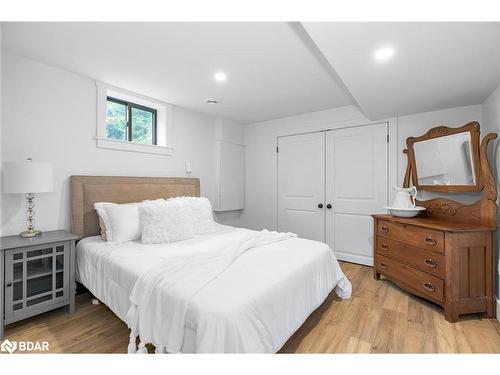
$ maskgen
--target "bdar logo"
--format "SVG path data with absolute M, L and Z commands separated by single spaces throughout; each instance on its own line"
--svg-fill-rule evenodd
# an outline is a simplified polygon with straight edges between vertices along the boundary
M 17 342 L 11 342 L 11 341 L 7 339 L 3 341 L 3 342 L 0 346 L 0 351 L 3 352 L 7 352 L 11 354 L 17 349 Z

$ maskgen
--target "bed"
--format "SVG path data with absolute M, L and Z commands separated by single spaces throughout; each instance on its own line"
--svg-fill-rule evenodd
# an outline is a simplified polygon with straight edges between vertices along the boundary
M 327 297 L 334 289 L 341 298 L 350 298 L 351 284 L 343 273 L 332 251 L 326 244 L 294 237 L 290 237 L 253 247 L 239 256 L 222 272 L 201 288 L 188 300 L 185 316 L 182 321 L 181 346 L 171 352 L 196 353 L 276 353 L 306 319 Z M 167 244 L 145 245 L 137 241 L 115 244 L 106 243 L 100 238 L 98 219 L 92 204 L 101 201 L 120 203 L 136 202 L 141 200 L 182 196 L 199 196 L 199 179 L 189 178 L 72 176 L 72 231 L 81 239 L 76 246 L 76 278 L 98 299 L 107 305 L 125 323 L 131 307 L 131 294 L 137 291 L 138 280 L 151 273 L 155 266 L 164 259 L 166 254 L 184 257 L 188 263 L 190 254 L 185 250 L 208 248 L 231 237 L 252 236 L 258 232 L 218 224 L 214 233 L 196 236 L 192 239 Z M 169 310 L 169 305 L 160 303 L 155 306 L 156 314 L 162 316 Z M 149 339 L 145 342 L 156 344 L 161 338 Z M 136 332 L 131 334 L 131 343 L 135 341 Z M 167 294 L 166 290 L 159 290 L 160 294 Z

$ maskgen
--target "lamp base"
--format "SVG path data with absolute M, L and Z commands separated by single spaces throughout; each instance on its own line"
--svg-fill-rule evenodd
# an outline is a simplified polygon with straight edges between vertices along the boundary
M 30 238 L 35 237 L 41 235 L 42 232 L 39 230 L 34 230 L 30 231 L 25 231 L 20 233 L 20 237 L 23 238 Z

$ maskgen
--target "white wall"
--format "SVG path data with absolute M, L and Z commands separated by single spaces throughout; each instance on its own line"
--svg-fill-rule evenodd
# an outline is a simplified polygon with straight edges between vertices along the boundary
M 276 148 L 277 136 L 312 131 L 338 128 L 372 123 L 356 107 L 348 106 L 340 108 L 252 124 L 245 125 L 246 165 L 246 194 L 245 209 L 240 219 L 239 225 L 254 229 L 276 229 L 276 177 L 277 163 Z M 402 151 L 406 146 L 406 138 L 410 136 L 421 135 L 433 126 L 444 124 L 451 126 L 462 125 L 469 121 L 475 120 L 481 122 L 481 105 L 476 105 L 418 114 L 389 119 L 390 127 L 395 126 L 390 132 L 391 136 L 390 154 L 397 160 L 392 168 L 392 174 L 396 170 L 394 179 L 390 178 L 390 185 L 396 183 L 401 186 L 406 166 L 406 161 Z M 456 196 L 455 200 L 469 197 Z M 395 138 L 397 142 L 393 143 Z
M 222 118 L 218 118 L 216 122 L 215 129 L 215 139 L 221 141 L 229 142 L 237 144 L 244 145 L 244 125 L 232 120 Z
M 340 108 L 316 112 L 247 125 L 245 127 L 246 164 L 245 203 L 245 209 L 240 219 L 241 226 L 253 229 L 276 229 L 276 191 L 277 157 L 276 150 L 277 136 L 344 126 L 351 123 L 364 122 L 369 122 L 358 109 L 352 106 L 347 106 Z
M 485 132 L 495 132 L 500 135 L 500 84 L 496 89 L 485 101 L 482 106 L 483 123 Z M 496 175 L 497 182 L 500 175 L 500 150 L 498 138 L 497 140 L 493 145 L 493 151 L 491 152 L 492 168 Z M 496 246 L 497 264 L 497 286 L 496 288 L 497 296 L 500 300 L 500 278 L 498 275 L 498 271 L 500 268 L 500 241 L 498 237 L 498 230 L 497 232 Z M 497 219 L 500 223 L 500 211 Z M 500 311 L 497 311 L 497 317 L 500 317 Z M 497 189 L 500 191 L 500 186 L 497 185 Z
M 147 154 L 96 148 L 96 88 L 94 80 L 53 67 L 20 57 L 4 51 L 2 58 L 2 129 L 1 156 L 4 161 L 21 160 L 29 156 L 36 160 L 54 162 L 55 185 L 53 193 L 39 194 L 35 199 L 35 225 L 42 230 L 62 228 L 70 229 L 70 201 L 69 176 L 77 174 L 148 176 L 192 176 L 201 178 L 201 194 L 212 200 L 214 194 L 215 144 L 215 118 L 175 106 L 172 112 L 174 156 Z M 1 227 L 4 235 L 19 233 L 25 226 L 24 202 L 21 195 L 2 195 Z M 192 173 L 188 175 L 183 171 L 186 160 L 192 163 Z M 224 213 L 217 216 L 220 221 L 225 222 L 226 217 Z M 233 216 L 228 215 L 229 222 Z

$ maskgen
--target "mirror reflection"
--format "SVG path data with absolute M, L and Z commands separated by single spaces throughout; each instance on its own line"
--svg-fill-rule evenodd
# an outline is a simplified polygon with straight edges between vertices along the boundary
M 471 141 L 471 133 L 469 132 L 455 134 L 413 143 L 417 176 L 419 185 L 475 185 L 476 181 L 472 156 Z

